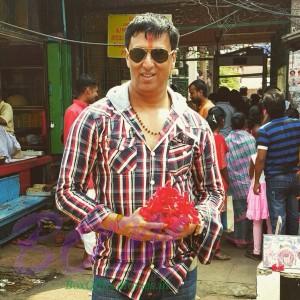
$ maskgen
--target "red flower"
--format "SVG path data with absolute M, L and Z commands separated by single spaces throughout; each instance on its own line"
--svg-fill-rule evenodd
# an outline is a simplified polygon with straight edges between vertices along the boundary
M 285 269 L 283 264 L 280 264 L 276 265 L 278 264 L 273 264 L 271 267 L 272 271 L 279 272 L 284 271 L 284 269 Z
M 192 223 L 199 223 L 198 213 L 193 204 L 189 201 L 188 194 L 181 195 L 177 190 L 169 185 L 167 185 L 164 187 L 158 188 L 156 192 L 152 195 L 148 201 L 147 206 L 141 208 L 140 213 L 146 221 L 156 222 L 160 222 L 168 224 L 168 228 L 175 230 L 180 225 L 186 225 Z

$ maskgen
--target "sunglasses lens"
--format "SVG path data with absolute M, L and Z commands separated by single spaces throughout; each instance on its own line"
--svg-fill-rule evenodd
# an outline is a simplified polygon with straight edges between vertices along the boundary
M 129 56 L 131 60 L 137 63 L 141 62 L 143 60 L 147 53 L 144 49 L 140 48 L 134 48 L 129 51 Z
M 163 49 L 152 49 L 151 51 L 151 55 L 153 59 L 154 60 L 158 63 L 163 63 L 167 61 L 169 56 L 169 54 L 167 50 Z

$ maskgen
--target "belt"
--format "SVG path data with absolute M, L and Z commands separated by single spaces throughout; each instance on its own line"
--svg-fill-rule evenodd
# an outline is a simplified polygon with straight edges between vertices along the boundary
M 154 272 L 151 272 L 151 273 L 146 284 L 141 296 L 141 299 L 146 300 L 154 300 L 152 299 L 159 300 L 162 296 L 163 292 L 167 290 L 171 290 L 169 288 L 163 280 L 158 277 Z

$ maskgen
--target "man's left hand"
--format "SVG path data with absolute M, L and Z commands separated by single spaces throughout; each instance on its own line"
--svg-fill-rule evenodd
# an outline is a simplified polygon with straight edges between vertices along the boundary
M 174 238 L 174 240 L 182 239 L 188 236 L 193 234 L 195 230 L 197 225 L 195 224 L 189 224 L 185 225 L 179 225 L 174 232 L 173 230 L 167 228 L 163 230 L 166 232 L 166 233 Z

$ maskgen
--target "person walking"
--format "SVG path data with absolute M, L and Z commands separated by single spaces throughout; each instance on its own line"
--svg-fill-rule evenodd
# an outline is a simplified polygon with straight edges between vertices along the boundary
M 222 230 L 219 213 L 224 195 L 220 173 L 218 169 L 213 136 L 207 122 L 187 106 L 185 99 L 169 87 L 168 79 L 176 60 L 176 50 L 179 38 L 179 33 L 170 20 L 163 15 L 148 13 L 135 16 L 125 31 L 126 62 L 130 72 L 131 80 L 110 90 L 104 98 L 86 108 L 76 120 L 68 138 L 62 161 L 57 187 L 56 198 L 57 207 L 80 222 L 77 229 L 81 234 L 93 231 L 99 233 L 94 258 L 94 281 L 92 299 L 180 299 L 191 300 L 195 298 L 197 278 L 196 257 L 203 263 L 208 263 L 213 255 Z M 140 213 L 140 209 L 147 204 L 147 200 L 159 189 L 168 183 L 181 194 L 186 193 L 197 209 L 199 221 L 185 226 L 177 225 L 175 230 L 168 229 L 164 222 L 147 222 Z M 90 172 L 92 176 L 96 192 L 96 199 L 87 198 L 86 192 Z

